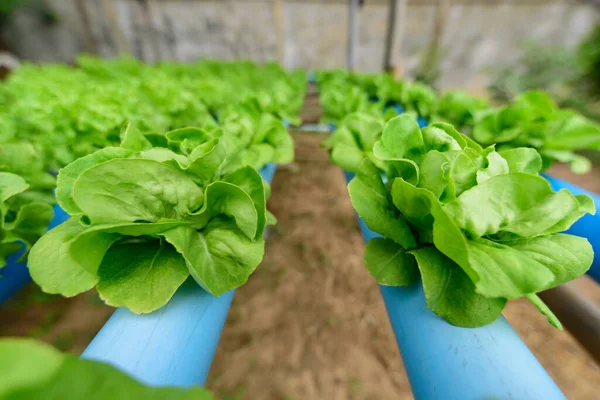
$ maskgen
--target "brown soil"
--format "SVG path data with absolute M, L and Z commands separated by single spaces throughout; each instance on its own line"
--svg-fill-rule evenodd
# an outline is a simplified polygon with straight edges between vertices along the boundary
M 86 347 L 113 312 L 114 309 L 103 304 L 95 292 L 88 292 L 72 298 L 63 298 L 59 296 L 44 294 L 38 287 L 31 283 L 16 296 L 6 303 L 0 306 L 0 337 L 13 336 L 30 337 L 45 341 L 64 351 L 80 354 Z
M 326 153 L 317 146 L 326 136 L 295 134 L 297 158 L 294 164 L 280 167 L 274 179 L 269 207 L 280 220 L 268 240 L 265 260 L 248 284 L 237 291 L 209 379 L 209 387 L 226 398 L 261 400 L 304 399 L 408 399 L 412 397 L 390 326 L 376 284 L 363 267 L 362 254 L 364 244 L 347 193 L 343 176 L 339 169 L 328 162 Z M 508 319 L 569 399 L 595 399 L 600 381 L 600 369 L 569 334 L 552 328 L 536 310 L 525 301 L 510 302 L 505 312 Z M 600 305 L 600 290 L 595 283 L 584 277 L 574 283 Z

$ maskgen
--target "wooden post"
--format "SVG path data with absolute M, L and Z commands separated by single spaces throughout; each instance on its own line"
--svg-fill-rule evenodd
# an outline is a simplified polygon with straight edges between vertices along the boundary
M 539 296 L 553 312 L 565 327 L 586 350 L 594 357 L 597 362 L 600 362 L 600 308 L 586 297 L 578 292 L 575 285 L 571 283 L 567 283 L 546 291 L 539 293 Z
M 152 48 L 153 55 L 152 60 L 145 60 L 148 61 L 158 62 L 162 59 L 162 55 L 160 50 L 158 34 L 154 26 L 152 15 L 152 0 L 139 0 L 138 2 L 141 8 L 142 20 L 146 32 L 149 32 L 149 37 Z
M 274 24 L 276 43 L 276 56 L 278 61 L 280 65 L 285 66 L 285 42 L 284 19 L 284 7 L 283 0 L 273 0 L 273 8 Z
M 117 13 L 115 9 L 113 0 L 102 0 L 102 6 L 104 10 L 110 25 L 111 29 L 114 35 L 114 39 L 117 51 L 120 54 L 126 53 L 127 54 L 131 54 L 131 50 L 128 42 L 122 30 L 118 21 Z
M 91 22 L 86 8 L 84 4 L 85 0 L 73 0 L 75 9 L 79 16 L 82 34 L 84 40 L 85 46 L 85 51 L 92 54 L 98 54 L 98 46 L 94 36 L 91 29 Z
M 355 67 L 355 53 L 357 37 L 357 22 L 358 0 L 348 0 L 349 8 L 348 32 L 347 51 L 347 57 L 346 66 L 349 71 L 353 71 Z
M 384 54 L 383 67 L 384 71 L 389 72 L 393 69 L 392 59 L 393 47 L 395 32 L 396 20 L 397 4 L 397 0 L 389 0 L 388 11 L 388 16 L 386 33 L 385 42 Z
M 438 0 L 436 8 L 435 20 L 431 40 L 426 53 L 422 61 L 418 77 L 421 80 L 432 85 L 437 78 L 440 59 L 440 48 L 442 36 L 446 24 L 447 18 L 450 8 L 450 0 Z

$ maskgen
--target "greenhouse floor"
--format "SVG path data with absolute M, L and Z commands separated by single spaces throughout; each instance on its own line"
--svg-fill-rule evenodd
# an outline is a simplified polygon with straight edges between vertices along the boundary
M 411 392 L 377 286 L 363 266 L 362 251 L 364 245 L 346 189 L 344 178 L 339 168 L 329 163 L 326 151 L 318 147 L 326 135 L 296 134 L 296 162 L 278 169 L 273 184 L 269 208 L 280 220 L 271 230 L 263 263 L 247 284 L 237 291 L 207 384 L 223 399 L 274 400 L 294 399 L 361 400 L 411 399 Z M 74 353 L 80 353 L 113 311 L 102 304 L 93 292 L 68 299 L 43 294 L 32 285 L 0 308 L 0 336 L 34 336 Z M 570 335 L 552 328 L 529 303 L 517 301 L 509 303 L 505 315 L 569 399 L 584 400 L 597 398 L 597 384 L 600 380 L 600 369 Z M 553 168 L 552 173 L 600 194 L 600 162 L 588 177 L 573 177 L 566 168 Z M 600 304 L 600 295 L 594 283 L 583 277 L 572 284 Z

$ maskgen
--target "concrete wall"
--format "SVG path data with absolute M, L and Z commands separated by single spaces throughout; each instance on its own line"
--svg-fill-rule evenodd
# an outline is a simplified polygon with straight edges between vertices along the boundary
M 317 1 L 287 0 L 283 2 L 283 12 L 278 16 L 273 0 L 46 0 L 59 16 L 59 24 L 46 27 L 28 11 L 18 12 L 4 35 L 20 57 L 38 61 L 72 61 L 77 52 L 92 51 L 107 57 L 123 52 L 129 52 L 147 61 L 170 59 L 188 61 L 203 57 L 231 59 L 240 58 L 271 60 L 277 58 L 279 43 L 283 44 L 283 62 L 287 67 L 322 68 L 344 67 L 345 63 L 348 12 L 346 2 L 341 0 Z M 598 20 L 597 8 L 589 2 L 569 0 L 453 0 L 442 36 L 442 53 L 440 87 L 481 86 L 486 83 L 482 71 L 485 67 L 510 62 L 518 55 L 518 45 L 530 37 L 548 44 L 575 44 Z M 432 34 L 437 0 L 399 0 L 398 27 L 392 54 L 395 62 L 408 74 L 417 67 Z M 387 1 L 367 0 L 359 14 L 359 31 L 356 66 L 361 71 L 378 71 L 382 69 L 387 12 Z M 283 38 L 277 38 L 277 23 L 282 25 Z M 80 10 L 74 5 L 81 1 Z

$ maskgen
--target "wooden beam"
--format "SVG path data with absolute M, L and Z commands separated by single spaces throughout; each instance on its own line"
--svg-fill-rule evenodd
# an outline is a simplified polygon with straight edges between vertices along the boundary
M 91 29 L 91 23 L 87 9 L 85 5 L 85 0 L 73 0 L 74 7 L 79 17 L 81 29 L 82 37 L 84 41 L 85 51 L 91 54 L 98 54 L 98 44 L 95 38 Z
M 346 66 L 349 71 L 353 71 L 355 67 L 356 48 L 357 36 L 357 18 L 359 2 L 358 0 L 348 0 L 348 30 L 347 51 L 347 55 Z
M 283 0 L 273 0 L 273 10 L 274 24 L 276 43 L 276 56 L 278 61 L 280 65 L 285 66 L 285 41 L 284 18 L 284 7 Z
M 559 319 L 563 325 L 588 352 L 594 357 L 597 362 L 600 362 L 600 307 L 579 292 L 573 283 L 567 283 L 546 291 L 539 293 L 539 296 Z
M 120 54 L 131 54 L 131 50 L 128 42 L 122 30 L 118 20 L 118 16 L 114 6 L 114 0 L 102 0 L 102 7 L 106 15 L 113 34 L 117 52 Z
M 388 16 L 385 41 L 384 54 L 383 67 L 384 71 L 389 71 L 393 68 L 392 57 L 394 41 L 396 23 L 397 5 L 397 0 L 389 0 L 388 9 Z

